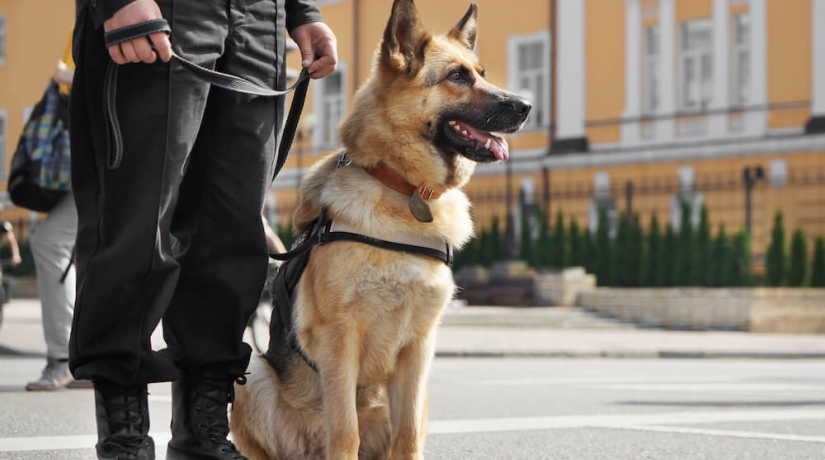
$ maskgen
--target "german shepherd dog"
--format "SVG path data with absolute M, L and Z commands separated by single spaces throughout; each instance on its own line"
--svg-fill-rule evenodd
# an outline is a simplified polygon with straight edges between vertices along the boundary
M 426 384 L 434 353 L 437 323 L 456 290 L 448 260 L 451 247 L 460 248 L 474 235 L 468 199 L 461 189 L 471 177 L 476 164 L 508 159 L 508 145 L 501 135 L 518 131 L 529 114 L 531 103 L 484 80 L 485 72 L 474 52 L 477 35 L 477 5 L 473 3 L 457 24 L 444 35 L 431 35 L 422 24 L 413 0 L 395 0 L 369 79 L 355 95 L 353 108 L 340 127 L 345 152 L 328 156 L 312 166 L 301 186 L 302 199 L 292 218 L 295 230 L 306 233 L 322 214 L 343 233 L 363 235 L 363 241 L 341 240 L 312 246 L 308 262 L 295 289 L 290 321 L 290 340 L 271 340 L 267 354 L 252 359 L 246 385 L 238 385 L 229 424 L 237 448 L 251 459 L 292 460 L 422 460 L 426 428 Z

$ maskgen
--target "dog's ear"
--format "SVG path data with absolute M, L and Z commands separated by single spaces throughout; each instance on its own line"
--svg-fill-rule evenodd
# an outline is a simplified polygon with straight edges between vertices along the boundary
M 392 67 L 411 75 L 416 73 L 423 63 L 425 45 L 429 42 L 430 36 L 421 22 L 418 11 L 414 4 L 413 0 L 394 0 L 391 16 L 385 30 L 381 48 L 382 59 Z
M 478 30 L 477 18 L 478 16 L 478 7 L 476 3 L 471 3 L 470 7 L 463 17 L 450 31 L 448 36 L 459 41 L 471 50 L 475 49 Z

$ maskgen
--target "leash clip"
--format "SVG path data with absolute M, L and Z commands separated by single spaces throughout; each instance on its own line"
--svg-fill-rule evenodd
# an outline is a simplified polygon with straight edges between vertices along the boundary
M 337 161 L 336 169 L 339 169 L 343 167 L 349 166 L 352 162 L 351 157 L 349 157 L 346 151 L 342 151 L 339 155 Z

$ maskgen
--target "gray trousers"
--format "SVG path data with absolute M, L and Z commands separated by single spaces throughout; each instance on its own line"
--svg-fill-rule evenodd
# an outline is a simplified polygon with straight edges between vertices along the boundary
M 71 262 L 72 252 L 76 238 L 78 217 L 73 197 L 70 193 L 60 201 L 41 223 L 36 226 L 29 237 L 29 241 L 36 268 L 38 295 L 41 301 L 43 329 L 47 348 L 47 357 L 55 359 L 69 359 L 69 340 L 76 293 L 74 266 L 70 269 L 64 281 L 59 280 Z

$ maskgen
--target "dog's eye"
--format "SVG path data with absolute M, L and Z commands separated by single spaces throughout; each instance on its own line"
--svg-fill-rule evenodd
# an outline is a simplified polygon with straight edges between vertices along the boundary
M 460 70 L 456 70 L 451 72 L 448 74 L 448 79 L 452 81 L 459 82 L 464 80 L 464 76 L 462 72 Z

